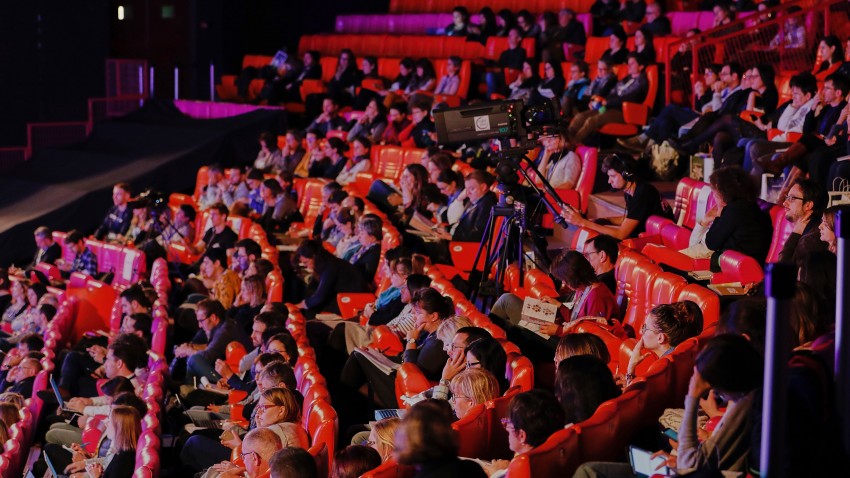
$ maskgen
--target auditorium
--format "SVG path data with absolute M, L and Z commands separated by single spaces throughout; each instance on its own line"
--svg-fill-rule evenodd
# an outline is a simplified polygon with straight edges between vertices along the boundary
M 3 108 L 0 112 L 0 477 L 141 478 L 668 478 L 841 476 L 850 464 L 850 263 L 850 7 L 846 0 L 204 0 L 95 0 L 88 2 L 6 2 L 0 9 Z

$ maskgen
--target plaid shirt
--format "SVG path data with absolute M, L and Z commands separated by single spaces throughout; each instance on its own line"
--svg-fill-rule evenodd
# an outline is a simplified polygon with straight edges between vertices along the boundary
M 97 275 L 97 258 L 93 252 L 89 249 L 85 248 L 82 253 L 77 255 L 74 260 L 71 270 L 73 272 L 81 272 L 93 277 Z

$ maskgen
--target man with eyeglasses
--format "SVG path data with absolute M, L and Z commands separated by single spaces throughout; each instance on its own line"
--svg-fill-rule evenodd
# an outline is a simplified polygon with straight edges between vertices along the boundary
M 269 460 L 274 453 L 281 449 L 281 443 L 280 439 L 275 432 L 267 428 L 258 428 L 251 431 L 244 437 L 242 445 L 242 458 L 245 468 L 245 474 L 224 474 L 219 476 L 246 476 L 249 478 L 257 478 L 263 476 L 268 476 L 270 472 L 270 467 Z
M 795 182 L 782 204 L 785 209 L 785 218 L 795 226 L 785 243 L 779 257 L 779 262 L 796 263 L 801 256 L 816 251 L 826 251 L 827 245 L 820 238 L 819 228 L 821 220 L 821 212 L 823 208 L 821 188 L 813 181 L 806 179 L 802 179 Z
M 16 366 L 11 369 L 7 375 L 4 381 L 5 386 L 2 392 L 10 392 L 17 393 L 25 397 L 30 397 L 32 393 L 35 377 L 42 369 L 40 362 L 34 358 L 25 358 Z
M 611 236 L 602 234 L 587 240 L 584 247 L 583 254 L 594 269 L 598 279 L 602 283 L 614 294 L 616 294 L 615 264 L 617 260 L 619 249 L 619 241 Z

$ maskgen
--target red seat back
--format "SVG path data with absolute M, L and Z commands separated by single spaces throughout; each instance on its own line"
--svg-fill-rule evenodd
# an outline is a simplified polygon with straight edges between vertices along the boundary
M 517 354 L 510 354 L 507 358 L 507 364 L 506 377 L 509 381 L 511 387 L 519 387 L 521 392 L 529 391 L 534 388 L 534 377 L 533 364 L 527 357 Z
M 485 438 L 489 431 L 489 427 L 488 414 L 484 403 L 472 407 L 468 412 L 467 415 L 453 423 L 452 428 L 458 433 L 460 448 L 458 452 L 459 456 L 474 458 L 483 458 L 489 455 L 487 448 L 489 444 Z
M 556 431 L 544 443 L 530 451 L 516 456 L 512 459 L 508 469 L 508 475 L 512 478 L 552 477 L 559 476 L 572 476 L 576 469 L 582 462 L 579 452 L 579 436 L 575 427 Z
M 318 400 L 312 404 L 308 419 L 307 430 L 311 438 L 311 443 L 323 443 L 327 445 L 328 449 L 328 469 L 330 469 L 331 461 L 336 449 L 335 442 L 338 430 L 338 420 L 337 413 L 330 404 L 323 400 Z
M 696 303 L 703 312 L 703 329 L 711 327 L 719 320 L 720 308 L 720 303 L 718 295 L 712 291 L 706 288 L 696 284 L 688 284 L 679 291 L 678 301 L 690 300 Z
M 766 262 L 771 263 L 777 262 L 782 249 L 785 243 L 793 230 L 793 224 L 785 218 L 785 210 L 781 205 L 777 205 L 769 209 L 773 224 L 773 234 L 771 243 Z

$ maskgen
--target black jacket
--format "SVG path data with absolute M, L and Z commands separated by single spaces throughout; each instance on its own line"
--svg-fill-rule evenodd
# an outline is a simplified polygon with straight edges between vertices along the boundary
M 326 312 L 339 313 L 337 302 L 337 294 L 341 292 L 367 292 L 368 289 L 365 282 L 355 266 L 342 259 L 331 256 L 326 264 L 322 265 L 317 286 L 311 295 L 305 299 L 306 307 L 312 312 Z
M 481 242 L 489 219 L 490 211 L 497 202 L 497 197 L 493 192 L 489 191 L 476 203 L 469 206 L 464 212 L 459 221 L 452 238 L 454 241 L 465 242 Z
M 711 259 L 712 271 L 719 271 L 718 257 L 726 250 L 734 250 L 752 257 L 760 263 L 764 264 L 769 250 L 773 231 L 770 216 L 761 210 L 757 203 L 738 200 L 726 205 L 721 213 L 715 220 L 706 234 L 705 241 L 706 246 L 714 252 Z

